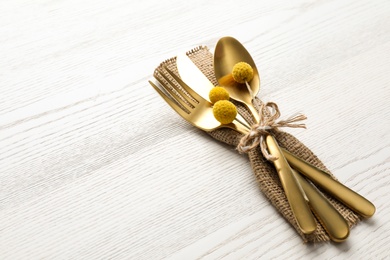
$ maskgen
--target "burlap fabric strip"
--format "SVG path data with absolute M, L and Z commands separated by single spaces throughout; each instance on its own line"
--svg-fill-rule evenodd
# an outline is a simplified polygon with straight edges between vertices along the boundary
M 307 235 L 303 234 L 298 227 L 282 187 L 277 173 L 272 163 L 266 160 L 261 153 L 260 148 L 250 150 L 248 156 L 254 173 L 258 181 L 261 190 L 278 211 L 296 230 L 305 242 L 319 242 L 331 240 L 317 219 L 317 229 L 313 234 Z M 326 171 L 335 179 L 335 178 L 313 152 L 292 135 L 282 131 L 272 131 L 280 146 L 317 167 Z M 219 85 L 214 75 L 213 64 L 213 55 L 206 46 L 200 46 L 188 52 L 187 54 L 208 79 L 215 85 Z M 229 129 L 220 129 L 208 133 L 214 138 L 224 143 L 237 147 L 243 135 Z M 341 214 L 347 221 L 351 228 L 360 221 L 360 217 L 348 208 L 334 199 L 326 193 L 324 193 L 331 203 Z M 176 64 L 176 57 L 161 62 L 160 66 L 166 66 L 179 76 Z M 243 106 L 236 103 L 238 110 L 242 115 L 246 119 L 253 124 L 253 118 L 247 109 Z M 156 69 L 154 76 L 164 82 L 164 80 Z M 256 98 L 258 108 L 262 104 L 260 99 Z M 164 76 L 170 77 L 168 74 Z

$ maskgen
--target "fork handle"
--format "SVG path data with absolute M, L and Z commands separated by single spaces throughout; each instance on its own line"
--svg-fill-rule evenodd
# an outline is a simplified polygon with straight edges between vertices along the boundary
M 375 207 L 372 203 L 362 196 L 332 178 L 324 171 L 306 162 L 284 149 L 282 149 L 284 155 L 290 165 L 309 179 L 314 183 L 330 194 L 351 209 L 362 216 L 368 218 L 372 216 L 375 212 Z

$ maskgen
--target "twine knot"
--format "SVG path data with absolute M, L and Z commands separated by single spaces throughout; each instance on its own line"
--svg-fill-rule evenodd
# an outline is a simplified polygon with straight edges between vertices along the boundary
M 290 117 L 285 120 L 281 120 L 277 121 L 280 116 L 280 112 L 278 107 L 276 103 L 270 102 L 264 103 L 263 102 L 259 108 L 259 122 L 251 126 L 250 131 L 246 135 L 241 138 L 240 142 L 237 147 L 237 150 L 241 153 L 246 153 L 254 148 L 259 146 L 264 156 L 267 160 L 274 161 L 278 158 L 268 153 L 267 148 L 264 137 L 269 134 L 269 130 L 278 130 L 279 127 L 306 128 L 305 124 L 296 122 L 307 119 L 306 115 L 300 114 L 296 114 Z

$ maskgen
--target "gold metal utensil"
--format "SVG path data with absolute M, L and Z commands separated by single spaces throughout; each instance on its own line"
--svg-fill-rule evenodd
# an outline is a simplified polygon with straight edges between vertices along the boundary
M 301 174 L 305 175 L 309 179 L 325 190 L 331 195 L 338 199 L 357 213 L 365 217 L 369 217 L 373 215 L 375 211 L 375 206 L 368 200 L 342 184 L 336 181 L 326 173 L 315 167 L 305 161 L 290 153 L 286 150 L 282 148 L 283 154 L 291 166 L 297 168 Z M 186 54 L 179 54 L 177 57 L 177 65 L 180 76 L 184 82 L 188 83 L 199 95 L 208 100 L 208 94 L 213 85 L 208 79 L 190 59 Z M 332 236 L 339 241 L 346 233 L 344 227 L 344 231 Z M 340 220 L 330 218 L 335 226 L 345 226 Z M 249 129 L 250 127 L 248 122 L 241 117 L 236 118 Z M 314 204 L 319 205 L 323 205 L 323 202 L 319 202 L 317 199 L 312 203 L 308 203 L 312 206 Z M 310 202 L 315 198 L 309 198 Z M 327 216 L 327 214 L 323 214 L 322 215 Z M 304 191 L 307 193 L 305 188 Z M 320 215 L 316 213 L 317 216 Z M 311 197 L 307 194 L 308 197 Z
M 163 81 L 157 79 L 165 91 L 170 94 L 170 98 L 160 89 L 156 85 L 149 81 L 149 82 L 171 107 L 185 119 L 193 125 L 206 131 L 211 131 L 223 127 L 233 129 L 245 135 L 249 130 L 235 119 L 231 124 L 224 125 L 220 124 L 214 117 L 212 110 L 212 104 L 190 88 L 186 83 L 167 68 L 165 68 L 166 72 L 180 85 L 182 89 L 175 87 L 175 85 L 168 77 L 164 76 L 164 72 L 159 73 L 169 85 L 169 86 Z M 299 227 L 304 234 L 309 234 L 314 232 L 316 228 L 316 223 L 298 182 L 292 175 L 292 170 L 282 155 L 281 151 L 273 137 L 269 136 L 266 139 L 272 149 L 271 153 L 280 159 L 276 160 L 275 165 L 279 174 L 288 199 Z M 182 90 L 183 90 L 193 97 L 188 97 Z M 181 93 L 181 97 L 178 97 L 176 93 Z M 172 87 L 175 91 L 170 90 Z M 192 105 L 187 105 L 188 102 Z M 192 99 L 196 101 L 194 103 Z M 174 102 L 171 98 L 175 100 Z

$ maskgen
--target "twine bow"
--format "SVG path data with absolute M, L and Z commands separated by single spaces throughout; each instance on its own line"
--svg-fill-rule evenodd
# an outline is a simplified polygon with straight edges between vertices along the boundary
M 305 115 L 301 114 L 297 114 L 290 117 L 285 120 L 281 120 L 277 121 L 280 116 L 280 112 L 278 107 L 276 103 L 271 102 L 267 102 L 265 105 L 263 102 L 259 108 L 259 116 L 260 118 L 258 123 L 251 126 L 251 129 L 248 134 L 241 138 L 240 142 L 237 147 L 237 150 L 241 153 L 246 153 L 256 147 L 260 146 L 262 153 L 267 160 L 274 161 L 278 159 L 278 158 L 270 154 L 267 150 L 267 146 L 265 142 L 264 137 L 269 134 L 269 130 L 278 130 L 279 127 L 306 128 L 305 124 L 296 122 L 307 119 Z

